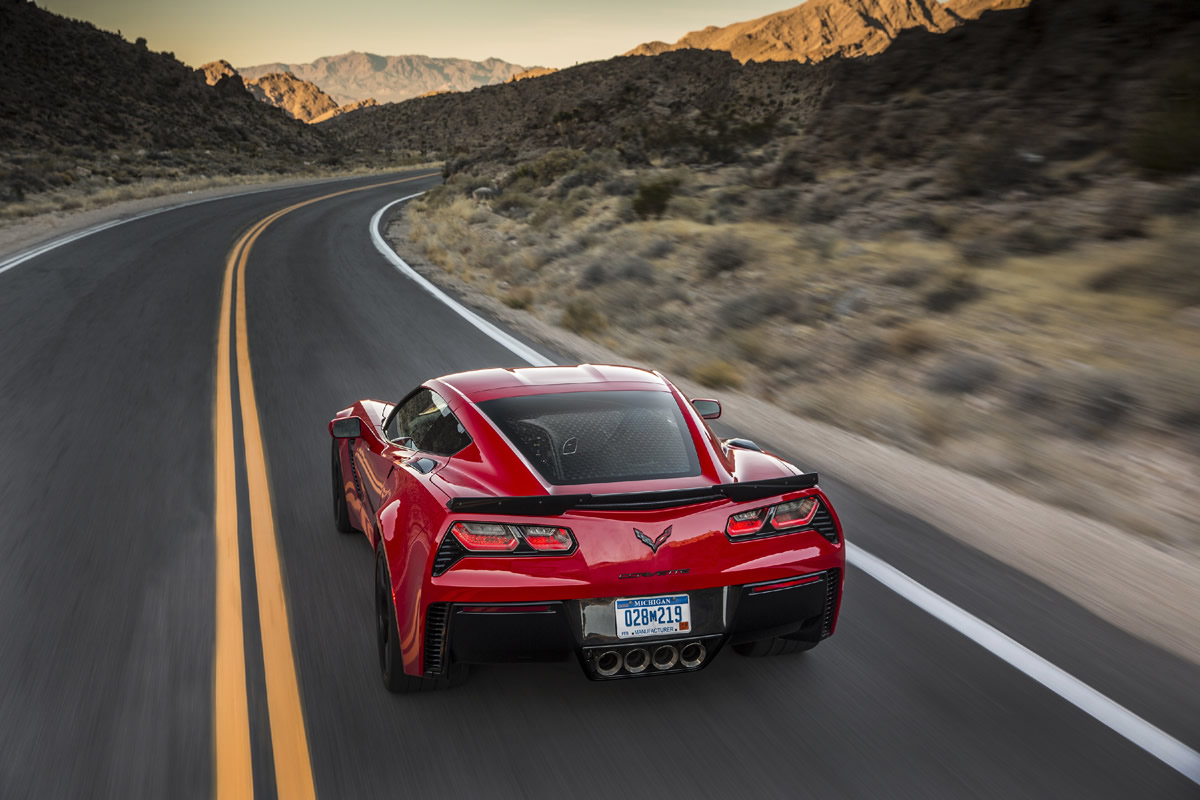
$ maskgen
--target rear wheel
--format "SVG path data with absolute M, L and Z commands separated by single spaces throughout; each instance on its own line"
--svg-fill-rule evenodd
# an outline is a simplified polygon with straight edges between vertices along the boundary
M 775 638 L 742 643 L 732 645 L 734 651 L 740 655 L 750 657 L 761 657 L 790 654 L 804 652 L 815 647 L 817 643 L 783 638 Z
M 340 462 L 338 444 L 337 439 L 332 442 L 332 490 L 334 519 L 337 530 L 344 533 L 354 532 L 354 528 L 351 523 L 345 495 L 345 489 Z
M 375 598 L 378 654 L 382 680 L 386 689 L 391 693 L 402 694 L 433 691 L 458 685 L 466 680 L 468 669 L 466 665 L 451 665 L 447 676 L 440 678 L 428 678 L 408 675 L 404 671 L 398 644 L 398 632 L 395 607 L 386 557 L 382 544 L 377 549 L 376 561 Z

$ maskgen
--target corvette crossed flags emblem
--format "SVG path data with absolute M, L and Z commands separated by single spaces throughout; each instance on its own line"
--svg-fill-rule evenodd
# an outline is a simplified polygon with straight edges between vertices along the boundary
M 668 526 L 657 538 L 653 540 L 640 530 L 635 528 L 634 531 L 636 538 L 647 546 L 656 554 L 659 547 L 665 543 L 670 537 L 672 533 L 672 526 Z

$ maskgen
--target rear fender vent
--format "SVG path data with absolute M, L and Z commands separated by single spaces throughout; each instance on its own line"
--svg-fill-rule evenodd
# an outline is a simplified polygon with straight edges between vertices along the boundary
M 822 639 L 831 635 L 840 597 L 841 570 L 836 568 L 826 571 L 826 594 L 822 622 L 821 635 Z
M 433 603 L 427 608 L 424 638 L 424 661 L 423 668 L 425 676 L 438 676 L 442 674 L 445 667 L 446 653 L 446 637 L 449 612 L 449 603 Z
M 466 550 L 452 533 L 446 533 L 435 555 L 431 574 L 436 577 L 443 574 L 466 554 Z
M 837 527 L 825 503 L 820 502 L 817 512 L 815 514 L 811 523 L 811 528 L 815 530 L 830 542 L 835 544 L 839 542 L 839 537 Z

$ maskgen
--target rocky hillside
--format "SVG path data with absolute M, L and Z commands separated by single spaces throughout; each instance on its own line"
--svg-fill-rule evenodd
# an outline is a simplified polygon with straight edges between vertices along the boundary
M 937 33 L 945 32 L 967 18 L 976 18 L 986 8 L 1024 6 L 1029 0 L 954 0 L 954 5 L 944 6 L 936 0 L 809 0 L 802 5 L 756 19 L 723 27 L 710 26 L 686 35 L 673 44 L 657 41 L 640 45 L 625 55 L 654 55 L 686 48 L 727 51 L 740 61 L 789 61 L 814 62 L 835 56 L 856 57 L 878 53 L 885 49 L 902 29 L 921 28 Z M 958 15 L 955 5 L 964 12 Z
M 824 89 L 826 68 L 821 64 L 801 78 L 798 64 L 774 62 L 740 65 L 725 52 L 684 50 L 653 58 L 622 58 L 584 64 L 536 78 L 480 88 L 468 93 L 446 93 L 368 109 L 321 124 L 349 150 L 367 152 L 396 148 L 430 155 L 469 154 L 471 158 L 514 157 L 550 146 L 613 146 L 635 161 L 687 140 L 719 160 L 731 141 L 761 141 L 775 126 L 792 124 L 814 107 Z
M 238 72 L 248 81 L 270 73 L 288 72 L 303 80 L 316 84 L 340 105 L 371 97 L 382 103 L 399 102 L 431 92 L 443 91 L 462 92 L 481 86 L 503 82 L 528 68 L 493 58 L 481 62 L 452 58 L 435 58 L 419 55 L 384 56 L 360 52 L 351 52 L 339 55 L 323 57 L 308 63 L 274 63 L 238 68 Z
M 209 76 L 176 60 L 171 53 L 152 52 L 143 38 L 133 42 L 84 22 L 66 19 L 24 2 L 0 0 L 0 217 L 18 216 L 50 207 L 71 208 L 103 193 L 131 195 L 145 182 L 187 180 L 202 182 L 240 176 L 302 172 L 342 158 L 317 131 L 252 98 L 238 76 L 216 64 Z
M 372 98 L 367 99 L 336 107 L 308 121 L 313 124 L 319 123 L 353 111 L 378 105 L 377 101 Z
M 246 81 L 246 87 L 255 98 L 279 108 L 293 118 L 305 122 L 310 122 L 319 117 L 331 116 L 338 105 L 332 98 L 313 83 L 299 79 L 290 73 L 270 73 L 255 79 Z

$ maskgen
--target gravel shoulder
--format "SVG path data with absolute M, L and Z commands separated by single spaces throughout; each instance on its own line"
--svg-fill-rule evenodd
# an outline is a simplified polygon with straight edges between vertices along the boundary
M 805 419 L 742 392 L 712 389 L 672 376 L 680 388 L 694 396 L 718 397 L 744 435 L 803 453 L 823 473 L 828 473 L 941 530 L 960 541 L 1048 585 L 1114 625 L 1195 664 L 1200 664 L 1200 557 L 1190 551 L 1150 541 L 1094 519 L 1014 493 L 982 479 L 925 460 L 901 450 L 826 424 Z M 517 310 L 428 262 L 410 242 L 408 220 L 402 215 L 393 220 L 385 233 L 389 242 L 403 259 L 427 278 L 520 333 L 586 363 L 639 363 L 598 343 L 541 320 L 529 312 Z

